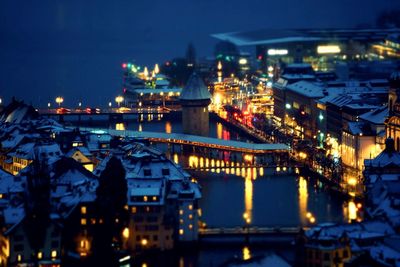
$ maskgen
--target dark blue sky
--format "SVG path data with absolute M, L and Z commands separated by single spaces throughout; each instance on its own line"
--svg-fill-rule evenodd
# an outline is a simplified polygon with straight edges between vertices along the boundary
M 266 28 L 317 27 L 351 27 L 358 24 L 367 24 L 374 25 L 375 18 L 380 11 L 393 8 L 400 8 L 400 0 L 338 0 L 334 1 L 312 0 L 281 0 L 277 1 L 261 0 L 168 0 L 121 0 L 117 1 L 101 0 L 0 0 L 0 9 L 0 96 L 8 100 L 13 95 L 35 105 L 44 105 L 58 95 L 64 95 L 67 104 L 75 104 L 81 99 L 85 105 L 105 105 L 120 92 L 121 82 L 120 63 L 129 59 L 141 64 L 153 65 L 176 56 L 184 55 L 188 42 L 192 41 L 199 56 L 212 54 L 215 41 L 208 35 L 212 33 Z

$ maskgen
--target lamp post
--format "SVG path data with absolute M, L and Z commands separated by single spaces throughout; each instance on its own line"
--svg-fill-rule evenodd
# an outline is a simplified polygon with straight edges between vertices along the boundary
M 124 98 L 121 96 L 117 96 L 115 99 L 116 103 L 117 102 L 119 108 L 121 103 L 122 102 L 124 101 Z
M 59 106 L 60 107 L 64 100 L 63 97 L 59 96 L 57 97 L 56 97 L 55 101 Z

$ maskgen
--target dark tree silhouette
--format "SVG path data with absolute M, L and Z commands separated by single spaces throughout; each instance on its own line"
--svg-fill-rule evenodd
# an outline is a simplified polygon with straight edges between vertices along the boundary
M 123 227 L 127 224 L 127 220 L 128 214 L 124 207 L 127 203 L 127 183 L 125 177 L 125 170 L 120 160 L 113 156 L 108 162 L 105 169 L 104 169 L 99 178 L 99 185 L 96 191 L 97 198 L 96 201 L 98 218 L 103 222 L 96 225 L 93 241 L 93 259 L 105 266 L 112 266 L 116 263 L 115 246 L 119 244 Z
M 50 223 L 50 202 L 49 198 L 50 190 L 50 179 L 47 168 L 47 164 L 43 161 L 37 159 L 33 161 L 27 174 L 28 195 L 25 203 L 26 217 L 23 225 L 30 245 L 32 250 L 32 256 L 37 266 L 37 254 L 44 246 L 46 233 Z

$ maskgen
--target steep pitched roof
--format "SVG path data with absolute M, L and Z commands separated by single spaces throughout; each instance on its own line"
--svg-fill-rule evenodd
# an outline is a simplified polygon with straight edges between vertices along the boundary
M 194 72 L 189 79 L 185 87 L 182 91 L 180 98 L 182 100 L 204 100 L 211 99 L 211 95 L 208 90 L 202 79 L 198 74 Z

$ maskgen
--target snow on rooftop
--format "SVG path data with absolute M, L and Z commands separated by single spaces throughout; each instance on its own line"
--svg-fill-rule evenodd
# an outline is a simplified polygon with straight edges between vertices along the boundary
M 303 95 L 310 98 L 320 98 L 324 97 L 324 91 L 323 87 L 317 85 L 311 82 L 305 81 L 299 81 L 294 83 L 287 86 L 286 89 L 289 90 L 293 91 L 301 95 Z
M 368 122 L 376 124 L 384 124 L 385 119 L 387 118 L 389 114 L 387 106 L 384 106 L 377 108 L 361 115 L 358 117 L 361 119 Z

